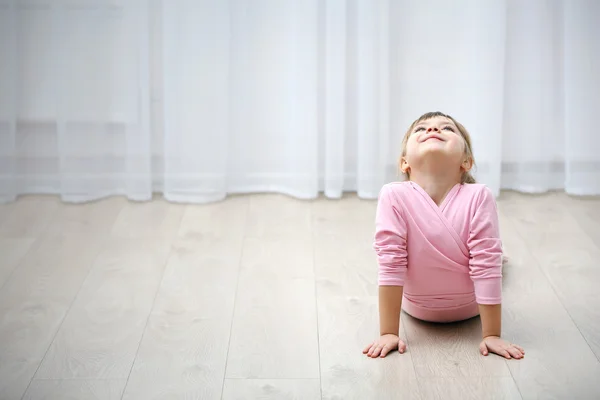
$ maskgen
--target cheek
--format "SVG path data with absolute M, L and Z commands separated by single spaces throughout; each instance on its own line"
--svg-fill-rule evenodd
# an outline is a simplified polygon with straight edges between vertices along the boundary
M 407 153 L 409 152 L 413 152 L 416 146 L 416 144 L 413 140 L 409 140 L 407 144 Z
M 458 153 L 462 154 L 464 153 L 466 149 L 465 147 L 465 143 L 462 137 L 455 137 L 450 141 L 449 146 L 452 152 L 454 153 Z
M 406 146 L 406 157 L 409 158 L 417 151 L 417 142 L 414 136 L 410 138 L 409 139 Z

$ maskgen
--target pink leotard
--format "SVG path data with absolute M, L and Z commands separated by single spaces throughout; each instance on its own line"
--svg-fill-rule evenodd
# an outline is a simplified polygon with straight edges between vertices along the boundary
M 377 210 L 374 246 L 379 264 L 379 286 L 403 286 L 404 296 L 402 306 L 405 312 L 419 319 L 436 322 L 449 322 L 467 319 L 478 315 L 478 304 L 500 304 L 502 287 L 502 246 L 499 234 L 498 214 L 494 197 L 489 188 L 481 184 L 456 184 L 439 207 L 417 183 L 408 181 L 384 185 L 380 193 Z

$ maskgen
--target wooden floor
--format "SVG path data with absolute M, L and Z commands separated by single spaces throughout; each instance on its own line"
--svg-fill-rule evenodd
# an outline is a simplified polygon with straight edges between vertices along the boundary
M 150 203 L 133 203 L 117 197 L 85 205 L 67 205 L 52 197 L 25 197 L 12 204 L 0 206 L 0 399 L 321 399 L 600 399 L 600 199 L 575 199 L 559 193 L 537 196 L 504 193 L 499 200 L 503 241 L 511 261 L 505 268 L 503 319 L 505 338 L 526 348 L 526 358 L 518 362 L 478 355 L 480 320 L 441 326 L 419 322 L 403 314 L 401 334 L 409 345 L 406 355 L 395 353 L 385 359 L 367 359 L 361 349 L 378 334 L 376 264 L 371 246 L 375 203 L 349 196 L 341 200 L 300 201 L 277 195 L 238 196 L 209 206 L 170 204 L 159 198 Z

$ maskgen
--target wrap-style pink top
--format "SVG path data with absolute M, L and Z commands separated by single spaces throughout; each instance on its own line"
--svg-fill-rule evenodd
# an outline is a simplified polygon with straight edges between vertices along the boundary
M 436 322 L 449 322 L 467 319 L 478 315 L 478 304 L 500 304 L 502 287 L 502 246 L 500 238 L 497 208 L 493 194 L 484 184 L 458 184 L 453 187 L 439 206 L 431 198 L 419 185 L 411 181 L 386 184 L 381 190 L 377 208 L 374 246 L 379 265 L 378 285 L 404 286 L 402 307 L 405 312 L 419 319 Z

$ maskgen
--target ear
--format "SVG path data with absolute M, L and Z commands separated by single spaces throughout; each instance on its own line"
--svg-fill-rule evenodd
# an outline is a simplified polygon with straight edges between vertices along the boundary
M 400 167 L 401 171 L 405 174 L 409 172 L 410 168 L 410 167 L 405 157 L 402 157 L 400 161 Z
M 472 169 L 473 165 L 473 159 L 470 157 L 469 157 L 465 159 L 461 165 L 461 167 L 465 172 L 469 172 Z

